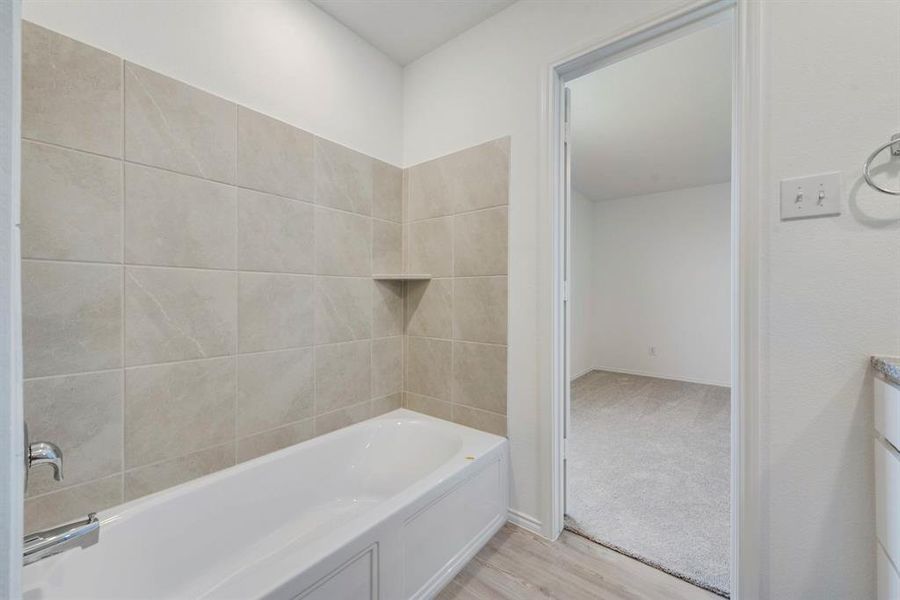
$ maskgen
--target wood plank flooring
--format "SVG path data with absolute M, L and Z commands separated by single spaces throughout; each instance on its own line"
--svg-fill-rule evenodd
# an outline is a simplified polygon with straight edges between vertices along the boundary
M 721 600 L 721 597 L 567 531 L 554 543 L 516 526 L 507 524 L 474 558 L 438 596 L 439 600 Z

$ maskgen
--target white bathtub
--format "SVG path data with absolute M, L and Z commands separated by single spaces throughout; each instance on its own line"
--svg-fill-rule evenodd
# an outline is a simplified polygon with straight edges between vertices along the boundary
M 507 443 L 506 439 L 401 409 L 101 513 L 100 542 L 85 550 L 73 550 L 24 568 L 24 600 L 165 598 L 244 599 L 266 598 L 318 600 L 427 598 L 436 594 L 506 521 L 508 480 Z

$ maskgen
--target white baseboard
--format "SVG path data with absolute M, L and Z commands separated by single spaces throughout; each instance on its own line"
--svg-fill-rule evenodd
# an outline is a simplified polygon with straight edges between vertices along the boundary
M 570 381 L 572 381 L 594 370 L 597 370 L 593 367 L 588 367 L 590 368 L 585 369 L 580 372 L 576 373 L 571 376 Z
M 541 521 L 531 516 L 509 508 L 508 513 L 508 521 L 513 524 L 527 530 L 539 535 L 542 535 L 543 526 Z
M 713 381 L 696 378 L 648 372 L 637 370 L 626 369 L 615 367 L 596 366 L 589 370 L 604 371 L 625 374 L 641 376 L 700 384 L 724 387 L 731 387 L 731 382 Z

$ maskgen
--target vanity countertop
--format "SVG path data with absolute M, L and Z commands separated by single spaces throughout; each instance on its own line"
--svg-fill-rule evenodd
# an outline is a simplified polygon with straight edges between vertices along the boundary
M 882 374 L 887 381 L 896 385 L 900 385 L 900 358 L 894 357 L 872 356 L 870 362 L 875 371 Z

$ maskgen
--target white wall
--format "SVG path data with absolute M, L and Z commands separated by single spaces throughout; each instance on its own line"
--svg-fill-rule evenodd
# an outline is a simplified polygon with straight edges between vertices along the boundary
M 871 376 L 865 358 L 871 353 L 900 354 L 900 202 L 867 189 L 860 181 L 860 166 L 866 154 L 900 128 L 900 2 L 760 2 L 763 22 L 762 151 L 767 164 L 760 184 L 766 193 L 759 199 L 764 235 L 760 251 L 762 266 L 761 391 L 761 597 L 771 599 L 866 599 L 874 597 L 874 533 Z M 539 243 L 550 235 L 551 220 L 539 184 L 543 68 L 553 61 L 683 3 L 610 1 L 594 3 L 520 2 L 405 68 L 404 157 L 407 165 L 504 135 L 511 135 L 510 265 L 509 420 L 513 470 L 512 507 L 546 527 L 550 516 L 549 441 L 546 418 L 549 395 L 546 329 L 551 257 L 538 255 Z M 845 208 L 841 217 L 781 223 L 778 219 L 778 181 L 781 177 L 841 170 Z
M 397 64 L 306 0 L 191 0 L 165 1 L 129 0 L 25 0 L 23 7 L 24 18 L 288 123 L 398 166 L 401 160 L 402 98 L 402 70 Z
M 569 298 L 570 330 L 569 348 L 570 354 L 570 372 L 573 379 L 593 369 L 596 364 L 594 336 L 594 320 L 593 299 L 595 226 L 594 219 L 594 202 L 573 188 L 572 198 L 571 265 Z
M 726 183 L 592 203 L 586 225 L 576 221 L 573 254 L 574 279 L 588 276 L 588 282 L 574 286 L 573 310 L 584 310 L 592 316 L 590 322 L 579 324 L 575 318 L 571 341 L 574 357 L 580 353 L 573 348 L 588 346 L 590 368 L 719 385 L 730 386 L 730 184 Z M 592 227 L 593 244 L 586 248 L 578 242 L 578 228 Z M 656 356 L 650 355 L 649 346 L 656 347 Z

